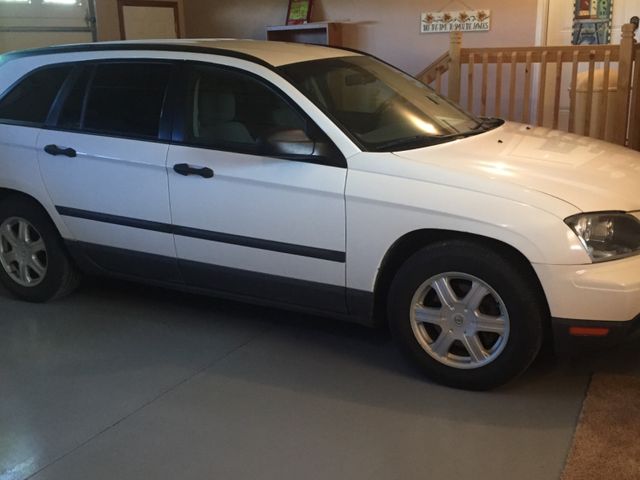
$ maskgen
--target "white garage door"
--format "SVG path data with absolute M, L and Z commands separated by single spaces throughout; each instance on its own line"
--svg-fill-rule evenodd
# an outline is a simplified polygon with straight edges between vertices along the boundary
M 95 37 L 95 18 L 92 0 L 0 0 L 0 53 L 14 50 L 39 47 L 57 44 L 84 42 L 91 42 Z

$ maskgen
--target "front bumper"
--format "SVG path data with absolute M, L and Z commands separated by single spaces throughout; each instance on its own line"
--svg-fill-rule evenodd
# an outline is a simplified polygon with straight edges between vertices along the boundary
M 640 313 L 640 255 L 623 259 L 586 265 L 551 265 L 537 264 L 533 265 L 542 285 L 549 305 L 551 316 L 555 318 L 621 322 L 628 322 Z
M 552 318 L 552 324 L 554 347 L 555 353 L 559 355 L 573 355 L 611 347 L 621 342 L 632 335 L 640 329 L 640 314 L 631 320 L 622 322 L 601 322 L 590 320 L 580 320 Z
M 628 336 L 640 326 L 640 255 L 624 259 L 587 265 L 532 265 L 537 273 L 547 298 L 550 310 L 556 351 L 563 352 L 605 347 L 616 343 Z

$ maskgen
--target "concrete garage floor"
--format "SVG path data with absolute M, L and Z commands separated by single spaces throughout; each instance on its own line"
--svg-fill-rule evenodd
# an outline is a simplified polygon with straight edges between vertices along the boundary
M 584 360 L 558 363 L 540 361 L 516 383 L 489 393 L 462 392 L 431 384 L 408 367 L 393 347 L 387 333 L 308 316 L 133 285 L 92 280 L 72 296 L 50 304 L 38 305 L 17 302 L 0 289 L 0 479 L 206 479 L 406 479 L 558 479 L 563 466 L 591 371 L 640 372 L 637 353 L 640 340 L 632 340 L 619 349 Z

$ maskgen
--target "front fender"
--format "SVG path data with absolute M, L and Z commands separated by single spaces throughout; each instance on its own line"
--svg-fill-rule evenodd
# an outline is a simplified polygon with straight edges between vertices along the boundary
M 468 233 L 493 239 L 509 245 L 517 250 L 533 264 L 591 264 L 590 259 L 578 239 L 561 218 L 547 211 L 522 202 L 475 191 L 378 173 L 350 170 L 346 189 L 347 233 L 347 287 L 372 292 L 379 267 L 387 252 L 398 239 L 411 232 L 426 229 Z

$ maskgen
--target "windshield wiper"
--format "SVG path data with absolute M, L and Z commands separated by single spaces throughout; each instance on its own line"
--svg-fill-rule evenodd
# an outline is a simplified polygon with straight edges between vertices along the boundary
M 480 118 L 480 120 L 472 130 L 475 131 L 477 130 L 486 131 L 496 128 L 504 124 L 504 120 L 500 118 L 494 117 L 487 117 L 483 118 Z
M 423 147 L 436 145 L 480 134 L 486 130 L 480 129 L 469 130 L 469 131 L 443 135 L 427 136 L 429 135 L 419 135 L 397 139 L 381 144 L 376 147 L 376 151 L 392 151 L 396 149 L 406 149 Z
M 497 118 L 485 118 L 480 120 L 475 127 L 467 131 L 453 133 L 445 135 L 418 135 L 396 139 L 376 146 L 376 151 L 392 151 L 398 149 L 406 149 L 424 147 L 436 145 L 481 134 L 498 127 L 504 124 L 504 120 Z

